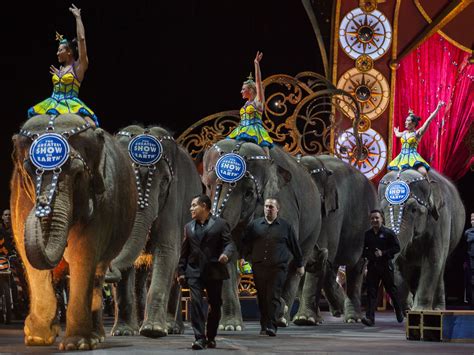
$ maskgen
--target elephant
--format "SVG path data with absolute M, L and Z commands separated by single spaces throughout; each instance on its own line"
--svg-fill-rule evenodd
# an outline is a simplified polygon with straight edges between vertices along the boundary
M 445 310 L 445 294 L 443 278 L 447 259 L 461 239 L 465 220 L 465 210 L 456 187 L 445 177 L 433 169 L 429 171 L 431 183 L 426 176 L 413 169 L 409 169 L 401 172 L 393 171 L 386 174 L 379 183 L 378 196 L 388 227 L 394 230 L 398 236 L 401 249 L 395 260 L 395 274 L 401 275 L 401 280 L 396 280 L 402 305 L 405 310 L 411 308 L 415 310 Z M 397 198 L 395 186 L 399 190 L 400 184 L 406 184 L 405 201 Z M 413 300 L 410 295 L 415 295 Z
M 314 253 L 311 259 L 315 265 L 308 264 L 307 269 L 315 268 L 315 272 L 306 274 L 299 299 L 300 303 L 298 311 L 293 318 L 293 322 L 298 325 L 314 325 L 321 322 L 318 305 L 322 286 L 334 315 L 344 311 L 344 321 L 353 322 L 361 319 L 361 306 L 360 297 L 365 263 L 361 258 L 364 245 L 364 232 L 370 228 L 369 219 L 369 212 L 378 207 L 377 193 L 374 186 L 359 170 L 337 158 L 326 155 L 317 156 L 305 156 L 297 160 L 308 170 L 315 182 L 321 194 L 322 206 L 322 227 Z M 346 266 L 347 297 L 345 297 L 342 289 L 336 281 L 336 275 L 340 265 Z
M 185 330 L 182 323 L 175 320 L 180 308 L 180 288 L 174 280 L 181 248 L 184 226 L 191 218 L 189 207 L 192 198 L 203 192 L 201 180 L 193 160 L 185 150 L 175 142 L 170 133 L 160 127 L 150 127 L 144 128 L 137 125 L 132 125 L 123 129 L 117 134 L 119 143 L 125 150 L 133 138 L 144 134 L 153 136 L 162 143 L 163 154 L 160 160 L 152 165 L 147 166 L 135 164 L 136 179 L 143 190 L 148 189 L 143 197 L 147 198 L 148 206 L 143 205 L 137 211 L 131 236 L 120 253 L 112 262 L 110 267 L 109 280 L 121 278 L 116 291 L 117 309 L 115 323 L 112 331 L 112 335 L 134 335 L 139 330 L 141 335 L 154 338 L 165 336 L 169 333 L 181 333 Z M 134 263 L 144 249 L 150 255 L 148 259 L 151 266 L 151 282 L 148 289 L 142 326 L 138 329 L 135 291 L 135 272 Z M 139 287 L 143 291 L 144 277 L 139 275 L 142 280 Z M 130 157 L 127 164 L 132 165 Z
M 18 250 L 25 265 L 31 300 L 30 308 L 24 327 L 26 345 L 52 345 L 61 328 L 56 320 L 57 302 L 52 282 L 54 268 L 64 258 L 69 265 L 70 285 L 70 296 L 66 319 L 66 332 L 59 345 L 60 350 L 84 350 L 96 348 L 98 342 L 106 339 L 102 321 L 102 288 L 105 271 L 110 262 L 120 251 L 130 234 L 135 216 L 137 191 L 134 182 L 133 170 L 127 161 L 127 157 L 114 138 L 102 129 L 93 127 L 81 116 L 73 114 L 64 114 L 59 116 L 39 115 L 26 121 L 19 133 L 13 136 L 13 156 L 14 168 L 11 180 L 11 205 L 13 230 Z M 52 170 L 44 163 L 62 161 L 63 165 Z M 41 155 L 45 152 L 51 154 L 50 150 L 64 155 L 51 156 Z
M 203 158 L 203 171 L 202 180 L 208 194 L 213 202 L 213 213 L 221 216 L 229 222 L 237 246 L 241 245 L 241 233 L 253 217 L 263 216 L 263 203 L 265 198 L 276 197 L 280 200 L 280 216 L 286 220 L 293 226 L 304 256 L 305 261 L 309 258 L 319 235 L 321 224 L 321 205 L 320 194 L 315 183 L 304 167 L 298 164 L 292 156 L 276 146 L 270 150 L 270 158 L 266 155 L 264 149 L 254 143 L 225 139 L 216 143 L 205 152 Z M 229 264 L 230 279 L 225 281 L 223 289 L 223 302 L 220 329 L 231 330 L 242 330 L 242 321 L 240 305 L 237 290 L 237 268 L 233 259 Z M 244 177 L 235 183 L 224 183 L 217 178 L 216 163 L 224 154 L 231 152 L 240 155 L 246 161 L 246 171 Z M 294 264 L 290 262 L 288 274 L 282 295 L 285 305 L 285 313 L 279 322 L 288 323 L 290 309 L 295 297 L 300 279 L 297 275 Z

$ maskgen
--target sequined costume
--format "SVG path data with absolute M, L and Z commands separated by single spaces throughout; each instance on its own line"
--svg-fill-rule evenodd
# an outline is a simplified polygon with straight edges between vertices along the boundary
M 401 138 L 402 148 L 400 154 L 396 158 L 392 160 L 388 166 L 388 170 L 397 170 L 416 169 L 420 166 L 424 166 L 427 170 L 431 169 L 429 165 L 421 156 L 417 151 L 417 147 L 419 142 L 414 134 L 409 136 L 407 132 L 404 132 Z
M 67 71 L 63 73 L 60 70 L 59 74 L 53 74 L 52 81 L 54 86 L 52 95 L 48 98 L 32 107 L 28 111 L 28 119 L 36 115 L 46 114 L 55 115 L 70 113 L 78 114 L 82 116 L 87 116 L 94 120 L 96 126 L 99 126 L 97 117 L 92 110 L 83 103 L 78 97 L 79 89 L 81 84 L 71 66 Z
M 231 132 L 227 138 L 246 141 L 255 143 L 263 147 L 273 147 L 273 141 L 263 126 L 262 117 L 262 111 L 258 109 L 254 101 L 247 101 L 240 111 L 240 115 L 241 119 L 238 126 Z

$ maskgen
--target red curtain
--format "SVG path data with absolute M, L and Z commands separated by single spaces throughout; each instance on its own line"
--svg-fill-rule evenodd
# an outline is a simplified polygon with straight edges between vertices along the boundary
M 469 64 L 470 53 L 462 50 L 450 43 L 438 34 L 434 34 L 415 50 L 402 60 L 397 71 L 394 110 L 394 127 L 399 127 L 400 131 L 404 130 L 404 122 L 410 107 L 421 119 L 420 126 L 435 109 L 439 100 L 445 101 L 446 106 L 442 107 L 424 135 L 418 147 L 418 151 L 421 155 L 433 168 L 452 179 L 457 180 L 463 176 L 474 162 L 474 158 L 469 151 L 466 140 L 470 127 L 474 121 L 474 64 Z M 399 139 L 394 136 L 392 156 L 394 157 L 400 152 L 401 146 Z

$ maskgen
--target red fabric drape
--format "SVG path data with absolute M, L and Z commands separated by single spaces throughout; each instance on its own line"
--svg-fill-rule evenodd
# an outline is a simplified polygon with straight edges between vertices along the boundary
M 394 110 L 394 127 L 399 127 L 400 131 L 404 130 L 404 124 L 409 108 L 413 109 L 415 114 L 421 117 L 420 127 L 435 109 L 439 100 L 445 101 L 446 106 L 442 107 L 424 135 L 418 147 L 418 151 L 421 155 L 433 168 L 454 180 L 461 178 L 468 170 L 470 165 L 474 163 L 474 158 L 469 152 L 465 139 L 474 120 L 474 65 L 468 63 L 470 54 L 451 44 L 438 34 L 434 34 L 415 50 L 402 60 L 397 71 Z M 401 147 L 399 139 L 394 136 L 392 155 L 393 159 L 400 151 Z

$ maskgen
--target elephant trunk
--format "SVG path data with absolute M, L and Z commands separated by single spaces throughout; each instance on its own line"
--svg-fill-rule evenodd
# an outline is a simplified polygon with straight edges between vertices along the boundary
M 146 245 L 148 235 L 153 222 L 156 218 L 156 208 L 154 203 L 150 203 L 152 204 L 143 210 L 137 212 L 131 235 L 122 249 L 120 253 L 112 262 L 110 268 L 113 273 L 117 273 L 117 271 L 122 271 L 131 267 L 144 249 Z M 107 278 L 108 282 L 112 282 L 110 280 L 111 274 Z
M 68 234 L 72 221 L 72 194 L 67 183 L 63 184 L 54 201 L 50 217 L 37 218 L 35 214 L 35 206 L 30 212 L 27 218 L 25 226 L 25 247 L 28 260 L 33 267 L 37 269 L 45 270 L 54 268 L 59 263 L 63 256 L 67 243 Z

